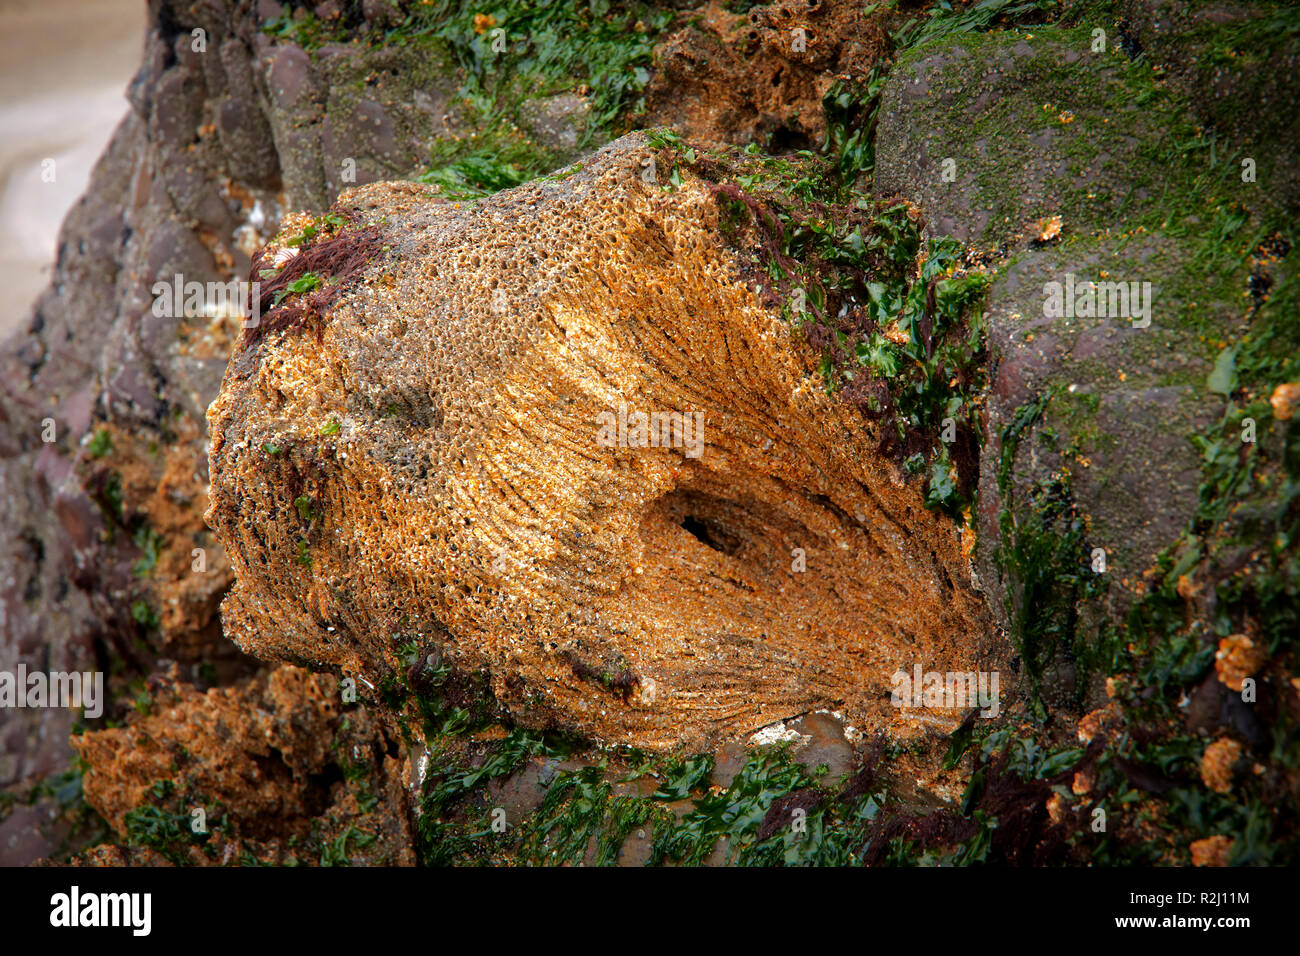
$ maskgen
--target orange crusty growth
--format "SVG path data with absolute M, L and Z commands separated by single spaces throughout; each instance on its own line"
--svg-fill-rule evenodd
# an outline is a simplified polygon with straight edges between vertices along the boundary
M 344 199 L 356 221 L 379 227 L 384 248 L 332 304 L 321 337 L 269 332 L 253 351 L 259 361 L 235 360 L 211 409 L 211 507 L 206 517 L 230 553 L 237 581 L 222 610 L 229 635 L 258 656 L 336 668 L 374 686 L 398 669 L 397 647 L 436 639 L 456 667 L 486 669 L 498 700 L 523 724 L 552 725 L 649 749 L 704 745 L 821 706 L 839 707 L 856 726 L 904 733 L 925 721 L 951 730 L 962 711 L 899 711 L 888 699 L 895 670 L 977 670 L 985 620 L 955 528 L 922 507 L 920 493 L 877 454 L 871 423 L 824 392 L 812 351 L 739 280 L 738 262 L 719 237 L 716 192 L 689 173 L 672 191 L 642 180 L 645 137 L 637 133 L 611 144 L 572 177 L 541 180 L 466 206 L 436 202 L 432 188 L 406 183 L 374 184 Z M 626 414 L 677 413 L 700 431 L 665 430 L 659 446 L 599 439 L 621 404 Z

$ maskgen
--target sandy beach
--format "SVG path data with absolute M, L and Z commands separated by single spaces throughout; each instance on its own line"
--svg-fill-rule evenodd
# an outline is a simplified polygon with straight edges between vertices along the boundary
M 0 338 L 18 328 L 48 280 L 55 255 L 59 228 L 66 213 L 85 190 L 94 165 L 128 107 L 124 92 L 139 63 L 145 20 L 145 0 L 0 0 L 0 282 L 7 293 L 0 300 Z M 53 159 L 53 182 L 41 174 L 50 166 Z

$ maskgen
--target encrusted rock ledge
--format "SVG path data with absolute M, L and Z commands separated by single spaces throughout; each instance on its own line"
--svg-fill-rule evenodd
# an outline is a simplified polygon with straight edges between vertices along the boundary
M 632 134 L 604 149 L 584 165 L 469 205 L 445 203 L 433 188 L 404 183 L 374 184 L 346 194 L 337 208 L 344 226 L 301 247 L 302 261 L 337 262 L 344 247 L 378 231 L 377 251 L 355 276 L 320 286 L 332 303 L 317 310 L 309 293 L 271 306 L 230 363 L 220 396 L 210 409 L 212 500 L 206 518 L 229 553 L 237 581 L 222 609 L 227 634 L 257 657 L 335 669 L 365 692 L 400 674 L 403 649 L 416 646 L 459 670 L 486 672 L 495 698 L 523 725 L 552 727 L 651 750 L 704 745 L 830 704 L 859 726 L 904 735 L 920 725 L 890 703 L 891 675 L 900 668 L 970 671 L 986 651 L 987 621 L 957 529 L 947 517 L 925 509 L 919 487 L 880 454 L 874 424 L 826 390 L 806 340 L 753 292 L 753 264 L 719 228 L 719 191 L 686 168 L 655 171 L 645 134 Z M 677 415 L 657 446 L 637 442 L 635 413 Z M 961 713 L 924 719 L 950 731 Z M 274 245 L 258 263 L 270 283 Z M 627 415 L 633 432 L 601 427 Z

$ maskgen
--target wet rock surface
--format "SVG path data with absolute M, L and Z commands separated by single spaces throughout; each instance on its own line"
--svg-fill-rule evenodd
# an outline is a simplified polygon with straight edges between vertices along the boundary
M 928 229 L 1011 254 L 990 288 L 986 304 L 989 386 L 982 414 L 986 432 L 979 481 L 980 577 L 999 620 L 1016 635 L 1044 601 L 1076 602 L 1034 576 L 1029 549 L 1049 547 L 1042 535 L 1069 537 L 1090 598 L 1081 611 L 1081 629 L 1092 634 L 1123 617 L 1137 595 L 1147 592 L 1157 555 L 1187 526 L 1198 506 L 1204 456 L 1194 441 L 1225 412 L 1224 396 L 1206 388 L 1223 344 L 1246 332 L 1261 302 L 1248 289 L 1283 281 L 1290 268 L 1258 250 L 1238 249 L 1230 265 L 1207 255 L 1204 232 L 1226 217 L 1290 202 L 1287 175 L 1271 175 L 1265 190 L 1207 136 L 1205 164 L 1193 166 L 1159 146 L 1158 127 L 1203 135 L 1191 120 L 1260 94 L 1254 72 L 1223 73 L 1217 101 L 1197 86 L 1207 72 L 1187 67 L 1189 50 L 1211 51 L 1205 19 L 1182 20 L 1172 4 L 1131 4 L 1133 17 L 1099 44 L 1095 28 L 1043 29 L 1034 37 L 990 34 L 975 42 L 940 40 L 902 56 L 882 92 L 876 183 L 925 207 Z M 1043 676 L 1061 706 L 1087 693 L 1098 703 L 1101 676 L 1085 679 L 1068 654 L 1057 654 Z M 1143 36 L 1160 46 L 1157 64 L 1139 58 Z M 1223 9 L 1224 22 L 1240 23 L 1244 8 Z M 1280 41 L 1269 57 L 1284 59 L 1295 46 Z
M 1077 439 L 1072 488 L 1076 502 L 1090 520 L 1088 541 L 1106 552 L 1106 571 L 1120 585 L 1112 597 L 1118 615 L 1158 552 L 1178 533 L 1196 506 L 1201 460 L 1189 438 L 1223 412 L 1220 399 L 1205 400 L 1204 383 L 1213 369 L 1214 354 L 1206 342 L 1207 332 L 1216 340 L 1241 325 L 1246 311 L 1228 295 L 1216 303 L 1197 290 L 1196 327 L 1182 320 L 1192 309 L 1184 263 L 1196 252 L 1188 243 L 1152 236 L 1124 245 L 1081 242 L 1027 253 L 998 277 L 988 299 L 991 350 L 994 356 L 987 409 L 989 438 L 982 464 L 981 522 L 985 540 L 996 539 L 1006 494 L 1023 496 L 1061 467 L 1061 454 Z M 1044 317 L 1044 286 L 1068 274 L 1099 285 L 1111 277 L 1138 275 L 1152 284 L 1150 321 L 1123 316 Z M 1022 408 L 1051 394 L 1040 421 L 1019 436 L 1003 435 Z M 1013 444 L 1008 474 L 1000 475 L 1006 444 Z
M 1155 59 L 1168 73 L 1172 84 L 1184 94 L 1198 119 L 1213 131 L 1217 152 L 1237 170 L 1246 158 L 1254 161 L 1257 181 L 1268 182 L 1269 188 L 1248 193 L 1243 200 L 1256 207 L 1294 213 L 1300 200 L 1300 175 L 1295 168 L 1292 145 L 1300 139 L 1295 112 L 1278 105 L 1295 102 L 1300 93 L 1300 45 L 1277 9 L 1263 4 L 1229 2 L 1201 5 L 1179 0 L 1125 0 L 1120 40 L 1129 50 Z
M 658 69 L 647 89 L 647 125 L 671 125 L 694 141 L 708 144 L 761 145 L 778 154 L 814 147 L 825 139 L 827 129 L 821 102 L 837 76 L 861 75 L 888 52 L 886 13 L 846 3 L 779 2 L 752 6 L 747 13 L 736 13 L 719 3 L 706 4 L 692 23 L 665 39 L 658 52 Z
M 943 40 L 911 50 L 892 70 L 881 96 L 876 184 L 881 191 L 904 195 L 927 210 L 928 229 L 982 246 L 995 246 L 1034 236 L 1035 221 L 1061 215 L 1068 230 L 1088 233 L 1157 205 L 1163 192 L 1153 175 L 1151 146 L 1164 122 L 1163 116 L 1136 101 L 1142 88 L 1129 77 L 1132 69 L 1124 58 L 1091 51 L 1089 33 L 1075 32 L 1034 40 L 997 36 Z

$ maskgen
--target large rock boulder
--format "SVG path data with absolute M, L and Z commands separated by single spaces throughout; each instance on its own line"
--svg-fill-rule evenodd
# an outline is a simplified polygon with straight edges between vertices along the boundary
M 1294 214 L 1300 202 L 1300 170 L 1295 161 L 1295 144 L 1300 141 L 1300 119 L 1294 105 L 1300 97 L 1300 31 L 1296 30 L 1295 10 L 1284 4 L 1237 2 L 1198 3 L 1187 0 L 1127 0 L 1120 4 L 1122 40 L 1129 49 L 1159 64 L 1170 84 L 1185 95 L 1195 116 L 1207 129 L 1213 148 L 1202 148 L 1203 161 L 1240 171 L 1245 160 L 1251 163 L 1255 180 L 1262 187 L 1249 193 L 1243 199 L 1266 212 Z
M 838 76 L 865 75 L 888 51 L 888 18 L 892 11 L 851 3 L 784 0 L 769 4 L 752 4 L 746 13 L 733 13 L 721 4 L 705 4 L 686 26 L 667 36 L 657 49 L 656 68 L 646 89 L 646 125 L 671 126 L 694 142 L 738 144 L 756 143 L 776 154 L 814 148 L 827 138 L 827 119 L 821 103 Z
M 237 580 L 223 610 L 226 633 L 255 656 L 333 668 L 365 685 L 382 686 L 398 671 L 403 647 L 431 645 L 449 667 L 489 672 L 492 690 L 517 720 L 652 749 L 701 744 L 834 703 L 856 726 L 903 731 L 918 721 L 890 704 L 891 677 L 899 669 L 973 671 L 986 631 L 957 529 L 945 516 L 924 509 L 920 486 L 877 451 L 878 435 L 859 410 L 826 393 L 815 350 L 743 278 L 756 270 L 719 231 L 719 190 L 683 166 L 671 174 L 678 189 L 659 185 L 644 134 L 632 134 L 603 150 L 575 174 L 546 178 L 465 207 L 443 202 L 431 187 L 380 183 L 346 195 L 338 212 L 352 224 L 290 259 L 297 276 L 317 268 L 326 286 L 272 307 L 233 358 L 221 394 L 210 410 L 212 501 L 207 517 L 231 556 Z M 923 719 L 948 727 L 961 711 L 940 711 Z
M 83 781 L 86 797 L 124 844 L 146 847 L 173 863 L 188 865 L 229 865 L 253 858 L 267 863 L 348 863 L 410 865 L 415 860 L 404 768 L 396 741 L 387 736 L 381 721 L 361 707 L 344 702 L 335 678 L 283 666 L 239 686 L 212 689 L 205 693 L 163 675 L 151 678 L 150 706 L 132 715 L 126 726 L 87 733 L 72 740 L 88 768 Z
M 1101 627 L 1122 619 L 1159 552 L 1179 536 L 1195 512 L 1203 457 L 1191 440 L 1222 413 L 1224 399 L 1207 385 L 1222 344 L 1238 336 L 1284 265 L 1263 254 L 1251 261 L 1249 239 L 1285 197 L 1269 183 L 1250 181 L 1222 150 L 1211 163 L 1212 144 L 1180 89 L 1138 54 L 1127 28 L 1100 21 L 1068 29 L 1051 27 L 952 37 L 920 46 L 902 55 L 882 94 L 876 187 L 920 204 L 930 232 L 955 235 L 1003 256 L 985 303 L 990 361 L 978 509 L 980 577 L 995 611 L 1056 706 L 1076 705 L 1089 690 L 1097 701 L 1103 668 L 1086 662 Z
M 979 247 L 1008 249 L 1058 228 L 1065 235 L 1159 227 L 1189 211 L 1182 206 L 1191 195 L 1208 187 L 1223 202 L 1238 203 L 1262 212 L 1284 208 L 1294 201 L 1287 164 L 1277 158 L 1280 144 L 1294 142 L 1295 136 L 1252 136 L 1248 143 L 1234 126 L 1218 133 L 1206 127 L 1212 116 L 1258 116 L 1266 130 L 1294 122 L 1293 112 L 1272 106 L 1284 97 L 1234 87 L 1219 93 L 1211 114 L 1205 92 L 1190 81 L 1171 83 L 1163 66 L 1135 56 L 1135 49 L 1109 21 L 1099 19 L 1073 28 L 1043 27 L 1030 31 L 960 34 L 914 47 L 900 56 L 881 93 L 875 186 L 882 193 L 903 195 L 924 207 L 933 234 L 956 236 Z M 1193 62 L 1208 41 L 1178 43 L 1162 34 L 1165 58 L 1184 64 Z M 1243 177 L 1241 160 L 1257 150 L 1263 150 L 1254 177 Z

